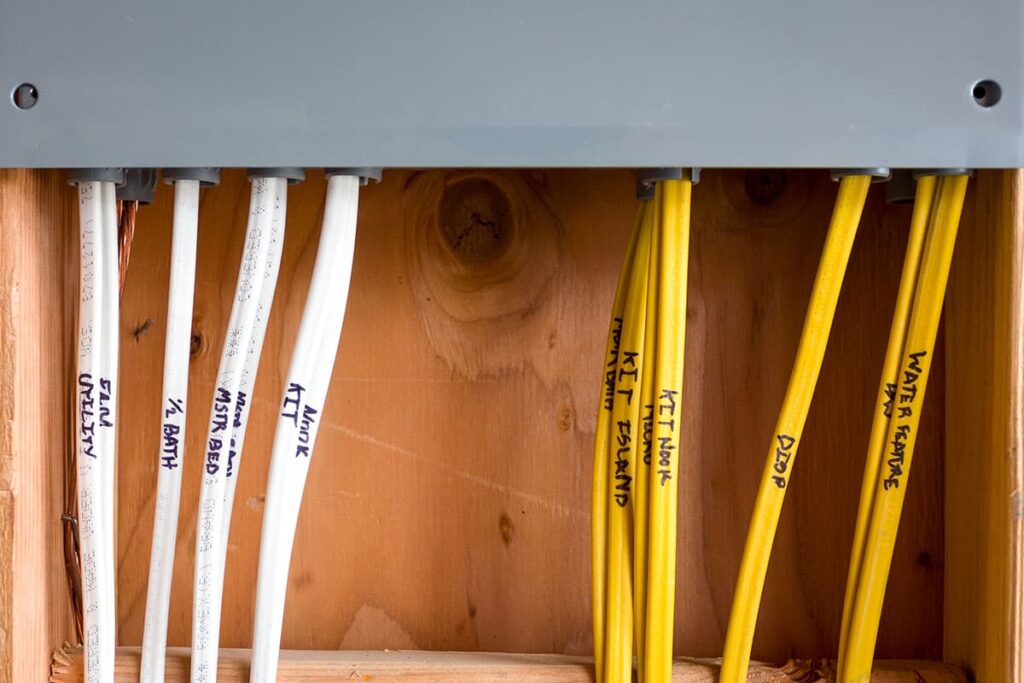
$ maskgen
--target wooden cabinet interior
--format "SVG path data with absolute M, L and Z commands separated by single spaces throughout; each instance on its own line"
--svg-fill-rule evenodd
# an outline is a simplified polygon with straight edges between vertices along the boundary
M 350 306 L 295 541 L 283 647 L 331 651 L 380 649 L 589 654 L 589 478 L 602 349 L 614 281 L 635 209 L 633 172 L 622 170 L 392 170 L 362 194 Z M 963 663 L 987 681 L 1020 669 L 1021 559 L 1019 499 L 1022 183 L 1020 172 L 982 172 L 972 181 L 939 344 L 946 371 L 933 374 L 879 639 L 878 657 Z M 836 188 L 824 171 L 706 171 L 695 189 L 687 336 L 676 653 L 718 657 L 762 456 L 788 376 Z M 0 556 L 0 621 L 0 680 L 41 680 L 51 651 L 74 639 L 64 568 L 62 471 L 69 438 L 76 252 L 74 196 L 56 172 L 0 171 L 0 384 L 7 395 L 0 435 Z M 847 563 L 871 412 L 911 210 L 885 204 L 883 187 L 875 187 L 864 216 L 773 554 L 753 654 L 773 663 L 835 656 Z M 119 642 L 130 647 L 141 642 L 158 449 L 158 419 L 172 193 L 162 186 L 153 205 L 141 209 L 122 304 L 117 554 Z M 323 174 L 291 188 L 284 260 L 253 405 L 231 531 L 222 632 L 225 648 L 249 646 L 263 490 L 277 407 L 316 247 L 324 196 Z M 242 244 L 248 193 L 244 172 L 225 171 L 221 187 L 203 191 L 185 473 L 169 643 L 188 642 L 199 467 L 208 409 Z

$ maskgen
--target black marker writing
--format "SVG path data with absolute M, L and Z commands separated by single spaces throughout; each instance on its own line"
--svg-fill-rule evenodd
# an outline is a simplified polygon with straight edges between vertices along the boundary
M 773 469 L 777 474 L 772 476 L 772 480 L 779 489 L 785 488 L 788 480 L 789 462 L 795 450 L 794 448 L 796 441 L 794 437 L 784 434 L 778 434 L 776 437 L 778 445 L 775 451 Z
M 205 471 L 210 475 L 216 475 L 220 468 L 221 453 L 224 446 L 224 438 L 216 435 L 227 431 L 228 427 L 231 398 L 231 391 L 218 386 L 214 401 L 211 436 L 209 437 Z
M 319 410 L 304 402 L 305 387 L 295 382 L 290 382 L 286 390 L 282 408 L 281 417 L 292 420 L 293 424 L 298 428 L 297 445 L 295 457 L 309 457 L 311 446 L 311 429 L 316 420 Z
M 612 410 L 614 399 L 616 379 L 616 369 L 618 362 L 619 350 L 623 321 L 622 317 L 618 317 L 613 320 L 612 339 L 612 343 L 606 363 L 604 401 L 604 409 L 608 411 Z
M 643 448 L 642 455 L 642 460 L 643 464 L 649 466 L 651 463 L 653 440 L 654 416 L 654 404 L 648 404 L 644 406 L 644 412 L 642 418 L 642 424 L 641 443 Z
M 235 403 L 235 410 L 232 425 L 233 429 L 240 429 L 242 426 L 242 413 L 246 403 L 247 393 L 239 391 L 237 395 L 237 399 Z M 225 476 L 229 478 L 233 476 L 234 472 L 234 463 L 238 451 L 237 446 L 237 437 L 241 436 L 233 432 L 228 453 L 228 460 L 226 468 Z
M 617 445 L 614 478 L 614 499 L 617 505 L 624 507 L 628 504 L 632 479 L 628 472 L 630 462 L 629 455 L 632 443 L 632 434 L 631 423 L 629 419 L 616 422 L 618 433 L 615 440 Z
M 79 388 L 79 406 L 80 430 L 82 453 L 87 457 L 95 459 L 97 455 L 95 451 L 95 401 L 94 392 L 95 386 L 90 373 L 81 373 L 78 380 Z
M 668 435 L 658 437 L 657 441 L 658 455 L 657 460 L 659 483 L 664 487 L 672 477 L 673 458 L 678 450 L 676 442 L 678 401 L 679 392 L 675 390 L 663 389 L 659 392 L 657 408 L 658 425 L 667 428 Z
M 112 393 L 111 380 L 100 377 L 99 382 L 100 389 L 99 396 L 99 427 L 113 427 L 112 409 L 110 405 Z
M 902 372 L 901 382 L 898 390 L 897 421 L 892 440 L 888 444 L 890 449 L 887 457 L 888 475 L 882 482 L 883 490 L 899 489 L 901 480 L 905 472 L 907 446 L 913 430 L 910 420 L 913 416 L 918 394 L 918 383 L 925 370 L 922 363 L 927 355 L 927 351 L 908 353 L 908 361 Z
M 638 363 L 639 353 L 634 351 L 623 350 L 621 362 L 618 364 L 617 393 L 625 397 L 627 405 L 631 405 L 634 390 L 634 386 L 639 374 Z
M 895 383 L 886 383 L 884 391 L 886 399 L 883 405 L 883 413 L 885 417 L 891 417 L 896 396 L 897 386 Z
M 161 468 L 174 469 L 179 466 L 179 456 L 181 427 L 176 421 L 172 421 L 171 418 L 182 415 L 184 411 L 183 401 L 179 399 L 168 398 L 168 406 L 164 409 L 165 421 L 162 426 Z

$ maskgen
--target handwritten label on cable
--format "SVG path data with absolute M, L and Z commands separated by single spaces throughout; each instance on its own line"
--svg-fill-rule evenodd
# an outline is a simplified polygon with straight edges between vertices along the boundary
M 679 390 L 663 389 L 658 393 L 657 404 L 658 425 L 667 429 L 668 435 L 659 435 L 657 439 L 657 468 L 656 472 L 661 486 L 665 486 L 673 477 L 673 462 L 678 451 L 677 436 L 678 432 L 677 421 Z
M 928 354 L 926 350 L 908 354 L 907 365 L 903 370 L 895 405 L 895 418 L 896 422 L 892 440 L 888 443 L 889 449 L 887 464 L 889 469 L 888 475 L 882 482 L 885 491 L 898 488 L 905 473 L 904 469 L 907 444 L 913 429 L 911 422 L 918 397 L 918 383 L 925 370 L 922 363 Z
M 239 391 L 237 395 L 237 399 L 235 403 L 235 409 L 232 424 L 232 429 L 236 430 L 241 428 L 243 422 L 242 417 L 244 409 L 247 403 L 247 393 Z M 233 431 L 228 454 L 228 460 L 226 468 L 225 476 L 229 478 L 233 477 L 234 471 L 234 463 L 238 452 L 237 443 L 237 437 L 240 436 Z
M 98 383 L 99 387 L 97 392 L 97 384 L 90 373 L 81 373 L 78 378 L 79 392 L 79 416 L 80 424 L 79 428 L 83 455 L 96 460 L 98 456 L 95 449 L 96 428 L 113 428 L 111 401 L 112 393 L 110 379 L 100 378 Z
M 627 418 L 616 422 L 616 444 L 615 469 L 613 481 L 613 496 L 617 505 L 624 507 L 628 504 L 631 491 L 632 477 L 629 473 L 631 461 L 630 454 L 635 451 L 632 412 L 628 407 L 632 405 L 636 384 L 639 377 L 639 352 L 623 349 L 616 376 L 616 394 L 624 399 L 627 407 Z
M 180 399 L 168 398 L 168 404 L 164 411 L 164 421 L 162 427 L 161 467 L 171 470 L 175 469 L 179 466 L 180 450 L 180 436 L 182 428 L 181 424 L 184 413 L 184 402 Z
M 79 403 L 80 439 L 82 454 L 89 458 L 96 459 L 95 442 L 96 417 L 95 406 L 96 401 L 94 394 L 95 386 L 90 373 L 80 373 L 79 378 Z
M 311 442 L 311 429 L 316 421 L 319 410 L 305 401 L 306 388 L 300 384 L 291 381 L 286 390 L 283 402 L 281 416 L 283 418 L 290 419 L 298 430 L 295 457 L 310 458 Z
M 205 468 L 208 475 L 215 475 L 219 472 L 221 465 L 222 452 L 224 447 L 224 437 L 219 435 L 227 431 L 229 423 L 229 415 L 231 403 L 231 391 L 217 386 L 214 402 L 211 433 L 209 437 Z
M 616 382 L 616 370 L 618 363 L 619 350 L 623 323 L 623 318 L 618 317 L 613 320 L 613 327 L 611 333 L 612 343 L 606 363 L 604 398 L 604 409 L 610 412 L 613 408 Z
M 796 439 L 790 435 L 784 434 L 779 434 L 775 436 L 778 443 L 775 451 L 773 469 L 777 474 L 772 476 L 772 480 L 779 489 L 784 489 L 788 482 L 789 463 L 795 451 Z
M 886 399 L 883 404 L 883 415 L 888 418 L 892 417 L 893 408 L 895 401 L 897 389 L 897 383 L 886 383 L 884 391 L 885 399 Z
M 113 419 L 113 411 L 111 405 L 111 401 L 113 393 L 111 380 L 100 377 L 99 382 L 100 388 L 98 406 L 99 410 L 98 419 L 98 427 L 111 428 L 114 426 Z
M 642 449 L 642 456 L 641 460 L 643 465 L 650 466 L 652 460 L 653 444 L 654 416 L 654 403 L 643 405 L 641 440 Z

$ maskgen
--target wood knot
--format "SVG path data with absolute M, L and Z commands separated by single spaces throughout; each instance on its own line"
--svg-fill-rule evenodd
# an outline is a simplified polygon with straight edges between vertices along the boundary
M 564 431 L 568 431 L 571 429 L 573 421 L 571 409 L 568 406 L 564 406 L 559 410 L 558 415 L 557 422 L 559 430 Z
M 701 196 L 715 198 L 694 205 L 693 226 L 710 225 L 717 232 L 745 232 L 791 226 L 806 221 L 807 206 L 816 195 L 818 180 L 828 181 L 826 174 L 815 174 L 802 171 L 763 169 L 742 170 L 711 170 L 702 176 L 700 188 Z
M 511 519 L 507 514 L 503 513 L 500 517 L 499 522 L 499 529 L 502 540 L 507 546 L 511 543 L 514 532 L 514 525 Z
M 203 351 L 206 345 L 205 343 L 205 339 L 201 331 L 193 329 L 190 338 L 190 357 L 194 358 L 200 355 Z
M 559 223 L 540 192 L 527 180 L 523 172 L 481 171 L 428 171 L 411 177 L 404 198 L 405 223 L 413 229 L 405 245 L 407 272 L 430 343 L 452 370 L 470 379 L 520 370 L 531 362 L 531 353 L 545 349 L 554 311 L 549 305 L 552 292 L 551 281 L 558 269 L 562 248 L 562 231 Z
M 788 174 L 783 170 L 756 169 L 745 172 L 744 183 L 747 196 L 755 205 L 762 206 L 772 204 L 782 196 L 788 184 Z
M 448 247 L 456 260 L 469 267 L 477 266 L 495 261 L 507 248 L 511 240 L 515 225 L 509 200 L 499 187 L 489 180 L 480 178 L 469 178 L 449 185 L 444 191 L 440 203 L 438 222 L 443 241 Z

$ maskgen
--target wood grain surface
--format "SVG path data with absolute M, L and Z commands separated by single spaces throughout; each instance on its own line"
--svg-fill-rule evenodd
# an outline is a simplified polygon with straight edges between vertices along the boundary
M 66 289 L 66 258 L 74 253 L 73 195 L 59 172 L 0 170 L 0 621 L 0 683 L 16 683 L 45 680 L 53 647 L 74 636 L 62 545 L 63 475 L 69 413 L 69 329 L 65 325 L 74 291 Z
M 970 665 L 978 681 L 1024 681 L 1024 497 L 1024 293 L 1022 275 L 1024 252 L 1024 172 L 979 172 L 974 194 L 969 198 L 950 281 L 946 314 L 947 359 L 946 430 L 946 569 L 944 647 L 946 658 Z
M 601 357 L 614 282 L 635 208 L 631 171 L 391 171 L 362 194 L 352 291 L 339 356 L 303 503 L 292 561 L 283 645 L 295 649 L 414 649 L 589 654 L 589 479 Z M 686 360 L 676 653 L 719 656 L 757 479 L 789 373 L 836 189 L 825 172 L 707 171 L 695 189 Z M 878 187 L 864 216 L 773 554 L 753 650 L 765 662 L 834 655 L 865 447 L 909 219 L 908 207 L 887 207 Z M 161 186 L 154 206 L 142 208 L 123 298 L 118 556 L 120 643 L 141 643 L 158 452 L 158 423 L 172 193 Z M 266 471 L 279 399 L 314 257 L 324 196 L 323 176 L 315 172 L 290 191 L 284 259 L 251 415 L 229 546 L 222 645 L 248 647 Z M 169 643 L 188 645 L 199 459 L 242 243 L 249 188 L 241 172 L 225 172 L 222 187 L 203 191 L 184 488 Z M 878 647 L 880 658 L 941 659 L 943 630 L 943 375 L 932 379 Z
M 377 683 L 484 683 L 513 680 L 528 683 L 593 683 L 592 659 L 584 657 L 564 655 L 528 655 L 504 653 L 470 653 L 403 651 L 372 652 L 360 651 L 328 652 L 286 651 L 282 653 L 278 675 L 279 683 L 300 682 L 373 681 Z M 872 683 L 967 683 L 967 677 L 960 667 L 932 662 L 886 661 L 878 663 L 871 677 Z M 753 662 L 747 680 L 755 683 L 834 682 L 834 662 L 827 660 L 791 660 L 780 667 Z M 672 683 L 715 683 L 718 679 L 719 661 L 684 658 L 674 661 Z M 233 649 L 221 651 L 217 675 L 218 683 L 246 683 L 249 678 L 250 651 Z M 65 648 L 55 653 L 52 683 L 80 683 L 82 679 L 82 654 L 79 649 Z M 139 648 L 120 648 L 116 662 L 115 683 L 133 683 L 138 680 L 140 660 Z M 166 681 L 172 683 L 188 681 L 189 650 L 175 647 L 168 654 Z

